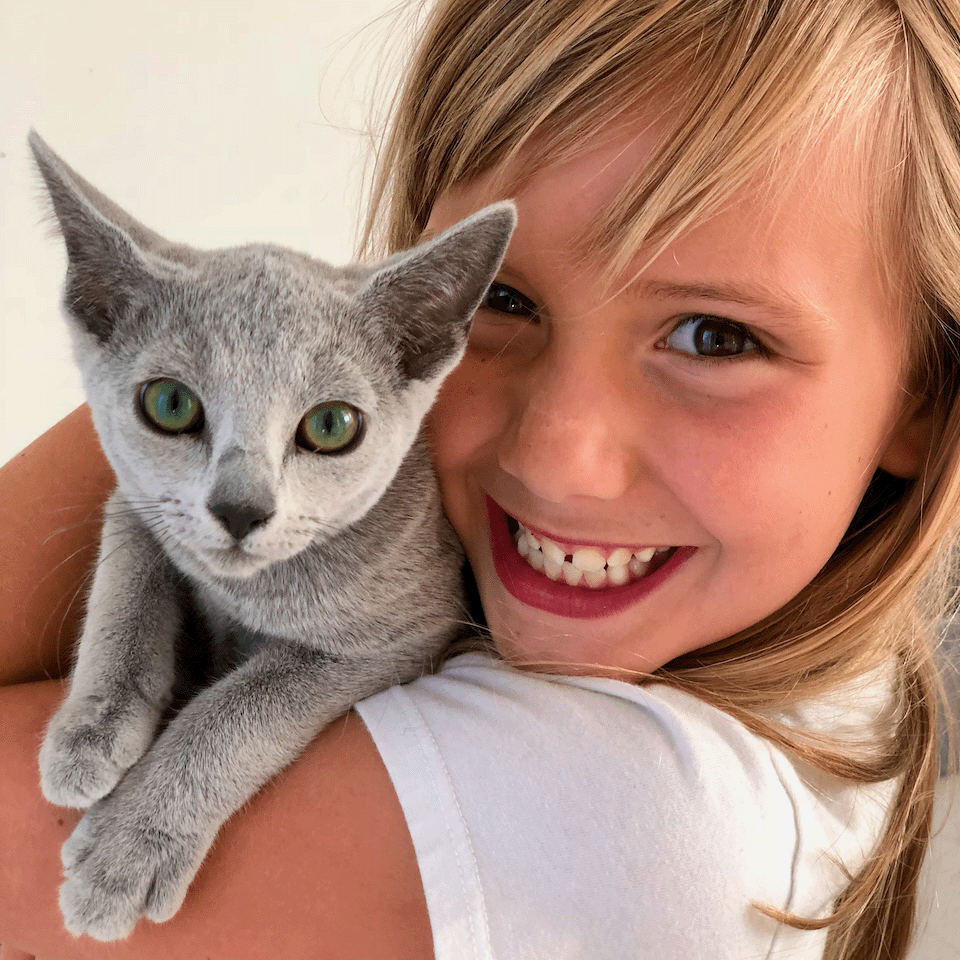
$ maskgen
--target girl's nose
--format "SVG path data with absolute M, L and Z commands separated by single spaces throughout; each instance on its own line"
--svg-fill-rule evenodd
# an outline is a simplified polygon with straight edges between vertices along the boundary
M 571 498 L 587 497 L 611 500 L 623 496 L 632 481 L 637 451 L 629 430 L 633 418 L 628 415 L 608 365 L 579 360 L 563 363 L 559 358 L 543 357 L 513 387 L 509 422 L 499 444 L 499 465 L 523 484 L 532 493 L 546 502 L 561 503 Z

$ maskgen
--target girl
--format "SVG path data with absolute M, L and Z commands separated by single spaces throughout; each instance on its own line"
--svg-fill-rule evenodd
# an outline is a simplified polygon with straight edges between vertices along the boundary
M 446 384 L 429 422 L 445 507 L 466 548 L 495 657 L 477 650 L 450 659 L 440 674 L 371 699 L 330 730 L 225 829 L 178 915 L 163 927 L 144 923 L 111 953 L 118 956 L 608 957 L 905 957 L 915 922 L 917 875 L 928 843 L 936 753 L 932 625 L 939 608 L 934 565 L 960 504 L 956 346 L 960 255 L 960 18 L 951 5 L 911 0 L 439 0 L 425 23 L 382 155 L 372 219 L 386 251 L 410 245 L 499 197 L 515 197 L 521 219 L 502 271 L 475 319 L 468 355 Z M 76 818 L 38 800 L 34 752 L 61 688 L 41 678 L 61 675 L 62 598 L 78 590 L 96 532 L 88 518 L 111 483 L 81 410 L 4 469 L 4 614 L 4 839 L 0 940 L 40 956 L 102 956 L 104 948 L 62 934 L 55 906 L 56 852 Z M 72 476 L 57 462 L 69 443 Z

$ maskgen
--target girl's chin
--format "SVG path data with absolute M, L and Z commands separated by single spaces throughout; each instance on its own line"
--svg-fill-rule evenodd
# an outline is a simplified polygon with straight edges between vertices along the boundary
M 498 654 L 507 662 L 517 667 L 564 675 L 588 675 L 630 680 L 641 674 L 648 674 L 673 657 L 657 657 L 653 650 L 635 650 L 641 630 L 634 612 L 629 610 L 600 619 L 570 618 L 533 607 L 520 601 L 506 589 L 495 571 L 492 560 L 489 556 L 474 566 L 487 626 Z M 646 645 L 653 638 L 645 636 Z
M 498 614 L 488 617 L 488 626 L 497 652 L 503 660 L 519 668 L 566 675 L 599 676 L 630 680 L 641 674 L 648 674 L 662 663 L 641 652 L 631 651 L 628 636 L 601 636 L 608 631 L 594 631 L 588 635 L 581 635 L 584 625 L 576 623 L 574 631 L 562 629 L 570 626 L 569 621 L 552 629 L 552 616 L 526 617 L 517 611 L 507 611 L 505 603 Z M 495 600 L 490 605 L 496 610 Z

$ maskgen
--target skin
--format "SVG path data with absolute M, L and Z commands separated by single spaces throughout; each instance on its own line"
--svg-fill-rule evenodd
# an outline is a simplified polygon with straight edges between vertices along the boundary
M 877 465 L 909 476 L 922 453 L 922 434 L 898 384 L 901 341 L 866 243 L 855 227 L 858 202 L 828 177 L 796 180 L 822 186 L 791 194 L 766 185 L 664 251 L 641 277 L 663 283 L 758 282 L 804 302 L 804 314 L 791 324 L 771 324 L 770 311 L 706 298 L 655 297 L 647 289 L 609 297 L 600 273 L 573 240 L 651 146 L 631 135 L 531 179 L 516 194 L 521 219 L 499 282 L 489 306 L 479 311 L 467 357 L 445 386 L 430 423 L 445 505 L 473 564 L 491 628 L 503 655 L 604 674 L 649 668 L 754 622 L 790 598 L 814 575 L 836 545 Z M 431 932 L 412 844 L 393 788 L 363 724 L 352 714 L 327 729 L 300 758 L 226 825 L 180 913 L 165 925 L 141 924 L 126 942 L 105 946 L 64 933 L 57 912 L 58 850 L 78 819 L 40 797 L 35 755 L 45 725 L 63 694 L 62 677 L 80 614 L 75 592 L 92 564 L 97 512 L 113 484 L 85 410 L 79 410 L 0 471 L 0 541 L 0 589 L 5 590 L 0 637 L 0 809 L 0 954 L 66 958 L 195 956 L 248 957 L 426 958 L 432 956 Z M 692 557 L 654 592 L 615 616 L 585 622 L 559 618 L 516 602 L 493 571 L 485 511 L 487 493 L 514 515 L 569 542 L 697 547 Z M 705 312 L 749 326 L 770 352 L 708 363 L 685 352 L 685 317 Z M 491 176 L 445 195 L 436 204 L 429 229 L 440 230 L 502 194 Z M 513 296 L 535 305 L 538 319 L 502 311 Z
M 907 477 L 919 467 L 924 431 L 900 382 L 904 338 L 871 246 L 859 225 L 864 202 L 837 165 L 802 163 L 788 188 L 760 178 L 713 218 L 681 236 L 646 265 L 653 251 L 641 250 L 623 279 L 611 288 L 577 240 L 656 144 L 653 124 L 623 132 L 605 145 L 531 177 L 514 192 L 520 220 L 497 283 L 475 319 L 466 358 L 446 383 L 429 421 L 445 506 L 469 556 L 491 630 L 501 653 L 525 664 L 545 662 L 560 670 L 612 673 L 646 671 L 754 624 L 783 605 L 808 583 L 835 550 L 877 466 Z M 696 553 L 659 586 L 623 611 L 597 619 L 574 619 L 530 606 L 509 593 L 494 568 L 485 501 L 490 495 L 509 515 L 565 544 L 599 543 L 614 547 L 693 546 Z M 437 232 L 502 196 L 509 169 L 452 190 L 435 204 L 427 232 Z M 717 359 L 694 345 L 696 330 L 729 330 L 732 321 L 745 333 L 738 353 Z M 762 288 L 769 305 L 743 303 L 699 290 L 667 289 L 667 285 Z

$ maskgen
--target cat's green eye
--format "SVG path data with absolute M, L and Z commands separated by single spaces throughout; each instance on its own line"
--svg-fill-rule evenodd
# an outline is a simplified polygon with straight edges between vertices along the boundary
M 199 400 L 190 388 L 178 381 L 171 378 L 162 378 L 146 383 L 141 387 L 139 397 L 140 409 L 150 425 L 168 434 L 179 434 L 197 432 L 202 428 L 204 421 L 203 409 Z
M 362 422 L 361 412 L 355 407 L 343 401 L 329 401 L 320 404 L 310 410 L 299 423 L 296 435 L 296 441 L 300 447 L 315 453 L 343 453 L 357 442 L 361 434 Z

